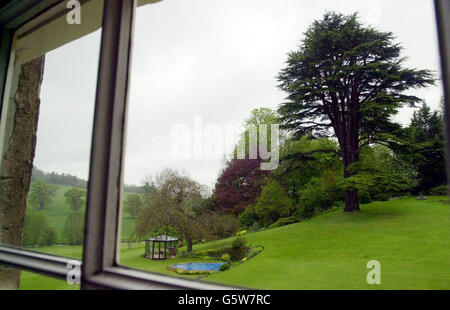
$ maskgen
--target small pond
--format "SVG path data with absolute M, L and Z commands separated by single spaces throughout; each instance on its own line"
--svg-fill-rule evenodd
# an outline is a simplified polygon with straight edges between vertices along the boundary
M 172 270 L 178 270 L 189 271 L 210 272 L 219 271 L 221 266 L 226 263 L 220 262 L 222 263 L 212 263 L 204 262 L 206 263 L 194 262 L 188 262 L 190 263 L 185 263 L 175 264 L 171 265 L 170 268 Z

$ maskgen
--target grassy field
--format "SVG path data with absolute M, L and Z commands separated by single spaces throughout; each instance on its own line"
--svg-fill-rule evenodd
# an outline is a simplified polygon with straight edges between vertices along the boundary
M 212 275 L 202 280 L 263 289 L 450 289 L 450 205 L 439 201 L 445 198 L 434 197 L 423 202 L 411 198 L 391 200 L 386 202 L 376 202 L 362 206 L 362 211 L 357 214 L 345 214 L 338 210 L 317 216 L 308 221 L 278 228 L 251 233 L 246 236 L 250 244 L 263 246 L 265 250 L 253 258 L 224 272 Z M 131 248 L 123 244 L 121 251 L 121 264 L 149 271 L 175 275 L 166 268 L 170 264 L 193 259 L 178 259 L 163 261 L 153 261 L 143 258 L 143 245 L 135 245 Z M 66 283 L 30 273 L 23 272 L 21 289 L 73 289 L 78 287 Z M 378 260 L 381 264 L 381 285 L 367 285 L 366 278 L 368 271 L 365 266 L 369 260 Z M 81 247 L 51 247 L 38 249 L 44 252 L 77 258 L 81 257 Z M 218 247 L 232 241 L 228 239 L 194 246 L 195 250 L 205 248 Z
M 44 213 L 48 219 L 49 225 L 53 227 L 56 231 L 58 235 L 58 243 L 61 239 L 66 219 L 72 212 L 69 205 L 65 202 L 64 193 L 72 187 L 65 185 L 54 185 L 58 188 L 55 196 L 51 203 L 47 206 L 45 206 L 44 210 L 40 211 Z M 127 240 L 134 228 L 135 220 L 130 217 L 127 213 L 124 213 L 122 221 L 122 239 Z M 125 197 L 130 193 L 124 193 Z M 34 210 L 37 210 L 37 207 L 33 207 Z

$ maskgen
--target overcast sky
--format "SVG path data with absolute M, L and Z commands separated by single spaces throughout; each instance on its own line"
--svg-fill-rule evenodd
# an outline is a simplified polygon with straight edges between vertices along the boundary
M 125 179 L 126 184 L 140 184 L 144 177 L 155 174 L 166 166 L 182 170 L 201 183 L 212 187 L 223 164 L 223 155 L 213 159 L 184 159 L 174 156 L 174 143 L 189 139 L 189 130 L 180 138 L 174 128 L 194 128 L 194 119 L 201 119 L 204 127 L 210 123 L 221 126 L 242 124 L 252 109 L 260 107 L 277 108 L 285 96 L 276 86 L 276 76 L 286 60 L 288 52 L 296 49 L 306 29 L 313 20 L 321 18 L 328 9 L 348 14 L 358 11 L 364 23 L 371 24 L 384 31 L 392 31 L 403 46 L 408 66 L 423 69 L 439 70 L 438 48 L 432 0 L 351 0 L 318 0 L 314 1 L 288 0 L 165 0 L 159 3 L 138 8 L 136 21 L 128 122 Z M 90 149 L 100 35 L 98 31 L 47 54 L 41 96 L 41 105 L 35 165 L 44 170 L 70 173 L 86 179 L 88 175 Z M 436 108 L 442 95 L 442 88 L 439 81 L 438 86 L 414 92 L 426 100 L 431 107 Z M 412 114 L 413 109 L 402 109 L 396 119 L 406 126 Z M 230 153 L 233 144 L 228 140 L 222 153 Z

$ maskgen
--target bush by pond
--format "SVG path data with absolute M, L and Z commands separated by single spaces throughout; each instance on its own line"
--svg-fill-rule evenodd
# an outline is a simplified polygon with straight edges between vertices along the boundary
M 230 257 L 231 257 L 231 261 L 238 261 L 245 257 L 248 253 L 250 249 L 247 245 L 247 241 L 245 237 L 240 236 L 236 238 L 235 238 L 232 243 Z

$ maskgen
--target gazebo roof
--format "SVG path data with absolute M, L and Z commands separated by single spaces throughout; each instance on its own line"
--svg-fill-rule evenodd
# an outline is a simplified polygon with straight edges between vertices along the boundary
M 152 241 L 159 242 L 174 241 L 178 241 L 178 238 L 170 236 L 164 235 L 158 235 L 158 236 L 147 239 L 147 240 Z

